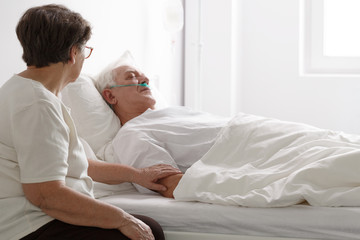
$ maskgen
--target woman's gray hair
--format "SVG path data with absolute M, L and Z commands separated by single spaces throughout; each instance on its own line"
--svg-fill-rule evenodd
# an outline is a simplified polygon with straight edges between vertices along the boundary
M 127 65 L 135 67 L 135 63 L 134 59 L 129 51 L 125 51 L 121 57 L 117 60 L 108 65 L 105 69 L 98 74 L 95 78 L 94 84 L 97 89 L 100 93 L 102 95 L 103 90 L 110 87 L 112 85 L 116 85 L 115 78 L 115 74 L 114 70 L 119 67 Z

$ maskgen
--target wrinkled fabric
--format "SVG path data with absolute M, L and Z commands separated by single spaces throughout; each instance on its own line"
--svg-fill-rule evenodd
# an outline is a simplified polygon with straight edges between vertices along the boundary
M 253 207 L 280 207 L 293 205 L 306 201 L 313 206 L 360 206 L 360 136 L 316 128 L 308 125 L 283 121 L 240 113 L 221 131 L 214 145 L 203 157 L 188 169 L 174 192 L 175 200 L 196 201 L 229 205 L 237 205 Z

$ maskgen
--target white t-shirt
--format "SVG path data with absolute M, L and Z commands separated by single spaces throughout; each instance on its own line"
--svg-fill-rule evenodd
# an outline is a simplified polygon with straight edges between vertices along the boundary
M 88 163 L 82 146 L 78 138 L 74 125 L 67 108 L 62 103 L 59 98 L 45 88 L 41 83 L 15 75 L 0 88 L 0 207 L 1 211 L 0 218 L 0 239 L 18 239 L 36 230 L 53 219 L 29 202 L 24 195 L 22 188 L 22 183 L 37 183 L 56 180 L 64 181 L 66 185 L 75 190 L 92 197 L 93 182 L 87 174 Z
M 179 169 L 183 172 L 204 155 L 211 147 L 214 143 L 217 135 L 221 128 L 225 126 L 229 119 L 203 112 L 193 111 L 185 107 L 171 107 L 158 110 L 153 110 L 149 109 L 141 115 L 124 124 L 118 132 L 113 141 L 114 161 L 119 163 L 124 164 L 138 168 L 143 168 L 158 164 L 169 164 Z M 141 187 L 135 185 L 140 192 L 147 192 Z

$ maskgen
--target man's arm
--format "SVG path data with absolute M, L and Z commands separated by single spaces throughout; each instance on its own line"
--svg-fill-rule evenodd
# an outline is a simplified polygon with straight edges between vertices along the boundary
M 177 174 L 166 177 L 159 180 L 158 183 L 163 185 L 168 189 L 165 191 L 158 191 L 162 196 L 170 198 L 174 198 L 173 193 L 176 187 L 181 179 L 183 175 L 182 173 L 178 174 Z
M 166 187 L 165 187 L 160 183 L 156 183 L 159 179 L 168 177 L 172 175 L 181 173 L 180 170 L 173 167 L 169 165 L 161 164 L 145 168 L 138 169 L 130 166 L 125 165 L 94 160 L 89 159 L 88 175 L 95 181 L 110 184 L 117 184 L 125 182 L 130 182 L 135 183 L 152 190 L 159 191 L 166 191 Z

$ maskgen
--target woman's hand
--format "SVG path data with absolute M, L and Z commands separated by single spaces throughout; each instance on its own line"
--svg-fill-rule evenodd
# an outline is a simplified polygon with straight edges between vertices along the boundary
M 150 167 L 139 169 L 138 168 L 134 177 L 133 182 L 138 184 L 149 189 L 156 191 L 166 191 L 167 189 L 164 185 L 157 183 L 158 180 L 173 175 L 181 173 L 180 169 L 175 168 L 170 165 L 162 164 L 158 164 L 160 165 L 155 165 Z
M 155 239 L 149 226 L 144 223 L 140 220 L 131 215 L 124 212 L 124 217 L 122 222 L 122 226 L 117 229 L 120 231 L 125 235 L 132 240 L 153 240 Z

